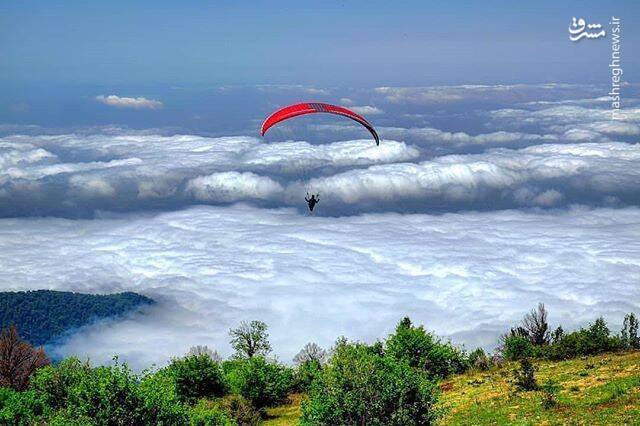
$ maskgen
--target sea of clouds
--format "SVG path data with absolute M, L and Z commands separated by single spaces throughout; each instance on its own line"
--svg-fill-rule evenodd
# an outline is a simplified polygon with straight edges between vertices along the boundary
M 253 136 L 214 136 L 107 128 L 49 132 L 43 129 L 4 126 L 0 140 L 0 276 L 4 291 L 43 288 L 101 293 L 133 290 L 155 298 L 158 304 L 119 321 L 100 323 L 82 330 L 49 349 L 59 355 L 75 354 L 105 363 L 116 353 L 139 369 L 184 353 L 193 345 L 206 344 L 229 356 L 228 329 L 243 320 L 259 319 L 268 323 L 276 355 L 286 362 L 310 339 L 328 348 L 339 335 L 370 341 L 384 337 L 405 314 L 438 333 L 470 348 L 481 345 L 492 350 L 501 334 L 539 301 L 547 304 L 552 322 L 570 329 L 604 314 L 616 327 L 625 313 L 640 309 L 640 148 L 640 106 L 631 98 L 619 121 L 608 121 L 607 101 L 593 95 L 594 89 L 567 85 L 537 86 L 464 86 L 432 88 L 377 88 L 368 99 L 351 92 L 344 101 L 380 118 L 381 145 L 376 147 L 357 126 L 335 122 L 307 123 L 304 131 L 329 135 L 327 144 L 295 138 L 265 141 Z M 484 123 L 480 132 L 437 128 L 443 103 L 465 102 L 486 102 L 473 110 L 473 118 Z M 306 192 L 320 192 L 321 203 L 313 215 L 308 214 L 303 199 Z M 284 127 L 280 136 L 299 135 L 300 129 Z

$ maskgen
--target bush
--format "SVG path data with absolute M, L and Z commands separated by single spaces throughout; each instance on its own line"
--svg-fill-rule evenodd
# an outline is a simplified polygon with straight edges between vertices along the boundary
M 192 426 L 235 426 L 238 424 L 226 414 L 217 404 L 212 401 L 206 400 L 201 400 L 189 411 L 189 424 Z
M 319 361 L 315 360 L 307 360 L 300 364 L 297 369 L 295 373 L 294 380 L 294 388 L 298 391 L 303 392 L 307 392 L 309 391 L 314 380 L 320 377 L 322 373 L 322 366 Z
M 224 395 L 227 390 L 226 382 L 222 369 L 219 364 L 206 354 L 188 356 L 180 359 L 174 359 L 167 368 L 167 372 L 175 379 L 175 391 L 182 402 L 193 403 L 201 398 L 212 397 L 218 397 Z
M 7 425 L 11 424 L 18 425 L 26 425 L 35 424 L 38 417 L 44 413 L 46 407 L 38 399 L 35 391 L 25 391 L 19 392 L 9 388 L 0 388 L 0 424 Z
M 477 349 L 470 353 L 468 358 L 470 363 L 471 367 L 482 371 L 486 371 L 491 367 L 492 363 L 490 358 L 486 355 L 485 351 L 481 348 L 477 348 Z
M 260 412 L 253 406 L 249 400 L 239 395 L 228 395 L 217 401 L 219 408 L 235 421 L 240 426 L 253 426 L 259 424 L 261 419 Z
M 405 361 L 395 357 L 382 355 L 378 348 L 361 344 L 347 343 L 343 341 L 338 343 L 330 360 L 324 368 L 320 377 L 312 385 L 308 400 L 303 403 L 301 425 L 358 425 L 362 424 L 383 425 L 429 425 L 437 418 L 435 407 L 437 387 L 423 374 L 418 373 Z
M 555 381 L 549 379 L 542 385 L 541 390 L 543 391 L 543 395 L 542 404 L 543 408 L 548 409 L 555 407 L 557 404 L 556 396 L 560 388 Z
M 232 392 L 243 396 L 251 401 L 254 406 L 260 409 L 278 404 L 285 401 L 293 383 L 293 374 L 291 369 L 276 363 L 268 361 L 263 356 L 254 356 L 248 359 L 227 361 L 223 363 L 224 371 Z
M 148 413 L 146 417 L 153 418 L 160 424 L 168 425 L 185 422 L 188 414 L 187 408 L 181 402 L 176 390 L 176 386 L 175 379 L 164 371 L 160 371 L 155 373 L 148 373 L 144 374 L 139 386 L 139 391 L 145 405 L 145 409 Z
M 394 334 L 390 335 L 385 344 L 385 353 L 397 360 L 405 361 L 409 366 L 423 371 L 434 377 L 444 378 L 451 374 L 464 372 L 469 366 L 468 361 L 462 352 L 449 343 L 442 343 L 430 333 L 426 332 L 422 326 L 417 327 L 413 326 L 409 318 L 405 317 L 397 326 Z
M 553 343 L 549 349 L 549 358 L 556 360 L 568 359 L 580 356 L 591 355 L 624 348 L 624 342 L 622 338 L 617 336 L 610 336 L 610 332 L 603 318 L 599 318 L 586 329 L 583 328 L 575 332 L 563 334 L 558 340 Z
M 528 358 L 524 358 L 520 360 L 520 367 L 521 368 L 514 370 L 514 382 L 516 386 L 519 390 L 529 391 L 538 389 L 537 383 L 535 379 L 535 370 L 533 365 Z
M 103 366 L 94 368 L 74 358 L 69 358 L 56 367 L 50 366 L 39 370 L 32 379 L 31 387 L 41 401 L 52 411 L 57 411 L 56 418 L 78 423 L 88 418 L 98 424 L 183 424 L 187 421 L 186 412 L 177 400 L 169 382 L 160 382 L 161 374 L 153 383 L 148 377 L 139 384 L 139 378 L 131 372 L 126 365 Z M 169 388 L 162 388 L 158 383 L 165 383 Z
M 526 358 L 532 357 L 536 355 L 536 349 L 528 338 L 517 334 L 512 334 L 504 337 L 502 349 L 502 354 L 506 360 L 520 360 Z

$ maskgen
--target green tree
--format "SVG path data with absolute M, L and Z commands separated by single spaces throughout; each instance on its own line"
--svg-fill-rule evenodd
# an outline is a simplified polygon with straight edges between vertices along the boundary
M 435 377 L 445 377 L 451 374 L 465 371 L 469 366 L 468 361 L 462 352 L 449 343 L 442 343 L 422 326 L 417 327 L 413 326 L 409 317 L 404 317 L 397 326 L 394 333 L 390 335 L 385 344 L 385 353 L 396 359 L 407 362 L 409 366 L 426 372 Z
M 188 420 L 186 411 L 178 401 L 169 384 L 160 381 L 160 376 L 154 381 L 149 378 L 143 379 L 141 384 L 139 377 L 132 373 L 125 363 L 93 368 L 87 363 L 71 358 L 63 361 L 59 366 L 49 366 L 38 370 L 31 383 L 31 388 L 42 402 L 52 411 L 56 411 L 56 418 L 78 423 L 88 419 L 103 425 L 155 424 L 185 424 Z M 161 382 L 165 384 L 165 388 L 160 387 Z
M 235 357 L 240 358 L 251 358 L 257 355 L 265 356 L 271 352 L 271 346 L 268 340 L 267 325 L 261 321 L 254 320 L 249 323 L 243 321 L 237 329 L 230 329 L 231 345 L 235 351 Z
M 623 326 L 621 333 L 621 337 L 622 343 L 626 349 L 640 349 L 640 338 L 638 334 L 638 320 L 632 312 L 624 317 Z
M 299 391 L 304 392 L 308 392 L 311 387 L 313 382 L 321 376 L 323 367 L 321 363 L 317 360 L 311 360 L 305 361 L 298 366 L 295 372 L 295 383 L 294 387 Z
M 529 358 L 524 358 L 520 360 L 520 365 L 519 369 L 514 370 L 514 382 L 517 388 L 521 390 L 527 391 L 536 390 L 538 387 L 535 377 L 535 369 Z
M 519 360 L 521 359 L 535 356 L 536 352 L 534 347 L 529 338 L 518 334 L 514 334 L 504 337 L 502 347 L 502 355 L 507 360 Z
M 436 401 L 436 385 L 424 375 L 408 365 L 408 361 L 381 354 L 378 348 L 356 343 L 347 343 L 343 341 L 337 344 L 332 356 L 323 370 L 319 379 L 314 382 L 309 393 L 309 400 L 303 403 L 301 425 L 429 425 L 437 418 L 437 411 L 433 408 Z
M 285 401 L 293 383 L 293 375 L 292 370 L 275 362 L 269 361 L 262 356 L 253 356 L 252 358 L 224 361 L 223 368 L 232 392 L 243 396 L 251 401 L 254 406 L 260 409 L 278 404 Z
M 172 376 L 175 381 L 175 391 L 182 402 L 193 403 L 201 398 L 208 397 L 218 397 L 224 395 L 227 390 L 227 386 L 221 366 L 208 355 L 203 354 L 201 355 L 193 355 L 182 358 L 174 359 L 166 368 L 168 373 Z

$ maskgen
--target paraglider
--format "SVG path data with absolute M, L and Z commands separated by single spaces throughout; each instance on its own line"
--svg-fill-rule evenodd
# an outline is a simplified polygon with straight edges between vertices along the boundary
M 277 124 L 286 120 L 302 115 L 318 113 L 327 113 L 346 117 L 364 126 L 371 134 L 378 147 L 379 145 L 379 137 L 373 126 L 363 117 L 355 112 L 343 107 L 324 103 L 299 103 L 281 108 L 270 115 L 263 123 L 260 130 L 262 137 L 272 127 Z M 319 194 L 312 194 L 310 198 L 308 191 L 305 198 L 308 205 L 309 211 L 313 212 L 314 208 L 319 202 Z
M 362 116 L 346 108 L 334 105 L 323 103 L 300 103 L 281 108 L 269 116 L 264 122 L 261 128 L 261 135 L 264 136 L 268 129 L 280 122 L 302 115 L 317 113 L 325 113 L 338 115 L 346 117 L 357 122 L 366 128 L 371 133 L 377 145 L 379 145 L 379 138 L 377 133 L 373 126 Z
M 308 203 L 308 207 L 311 213 L 313 210 L 316 204 L 319 203 L 319 194 L 312 194 L 310 198 L 309 199 L 309 195 L 308 191 L 304 200 Z

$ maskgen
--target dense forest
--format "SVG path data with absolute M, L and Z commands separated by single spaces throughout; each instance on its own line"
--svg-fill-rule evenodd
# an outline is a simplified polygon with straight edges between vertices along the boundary
M 272 356 L 267 325 L 260 321 L 244 322 L 229 331 L 229 341 L 236 353 L 228 359 L 222 359 L 216 351 L 199 345 L 160 368 L 152 367 L 137 375 L 115 357 L 112 365 L 97 366 L 73 357 L 52 365 L 43 350 L 22 341 L 15 326 L 0 332 L 0 424 L 25 425 L 147 425 L 238 426 L 263 424 L 294 425 L 387 425 L 400 426 L 440 424 L 509 424 L 525 412 L 529 417 L 518 424 L 540 424 L 543 417 L 557 424 L 577 416 L 588 419 L 588 424 L 628 424 L 629 419 L 640 414 L 640 381 L 638 321 L 634 314 L 627 315 L 620 333 L 612 333 L 602 316 L 582 329 L 566 332 L 559 326 L 551 331 L 545 306 L 541 304 L 503 335 L 497 350 L 490 355 L 480 348 L 469 352 L 437 337 L 406 317 L 400 320 L 392 334 L 371 344 L 338 338 L 332 348 L 326 350 L 314 343 L 307 343 L 294 358 L 294 366 L 284 365 Z
M 18 328 L 23 339 L 36 346 L 48 343 L 69 331 L 88 324 L 96 320 L 119 316 L 145 304 L 152 304 L 154 300 L 132 292 L 104 295 L 97 295 L 45 290 L 36 291 L 0 292 L 0 327 L 5 328 L 12 324 Z

